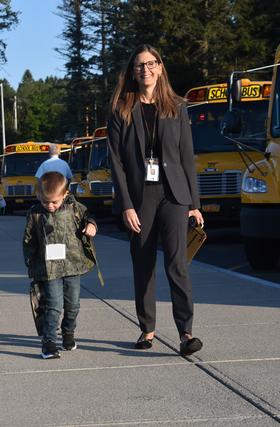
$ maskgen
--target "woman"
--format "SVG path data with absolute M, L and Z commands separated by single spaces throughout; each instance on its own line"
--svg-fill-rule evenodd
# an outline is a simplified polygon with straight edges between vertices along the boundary
M 191 133 L 187 114 L 183 99 L 176 95 L 170 85 L 166 71 L 159 53 L 149 45 L 140 45 L 132 54 L 125 69 L 120 75 L 119 81 L 111 100 L 111 114 L 108 124 L 110 155 L 115 197 L 114 208 L 116 213 L 121 213 L 126 226 L 130 231 L 131 254 L 133 263 L 136 307 L 137 315 L 142 333 L 134 347 L 138 349 L 151 349 L 155 330 L 155 269 L 158 237 L 160 234 L 164 255 L 165 269 L 170 286 L 174 319 L 180 336 L 180 351 L 182 355 L 189 355 L 201 349 L 202 343 L 199 339 L 192 337 L 193 305 L 191 284 L 188 275 L 186 259 L 187 216 L 194 215 L 198 223 L 203 223 L 203 218 L 198 209 L 200 205 L 194 159 Z

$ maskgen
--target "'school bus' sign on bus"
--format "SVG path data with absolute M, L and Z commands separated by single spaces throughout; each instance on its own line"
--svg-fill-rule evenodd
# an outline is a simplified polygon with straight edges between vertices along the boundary
M 207 87 L 202 87 L 193 89 L 188 92 L 187 98 L 190 103 L 195 102 L 227 102 L 227 93 L 228 89 L 226 84 L 221 84 L 219 85 L 211 85 Z M 241 96 L 241 100 L 251 100 L 268 99 L 270 95 L 271 83 L 258 84 L 254 83 L 250 83 L 246 80 L 242 80 Z
M 246 86 L 242 86 L 241 93 L 241 97 L 244 98 L 248 98 L 252 99 L 256 98 L 260 98 L 261 94 L 261 86 L 259 85 L 250 85 Z M 209 101 L 218 100 L 226 100 L 227 98 L 227 88 L 225 87 L 211 87 L 209 90 L 208 95 L 208 99 Z M 270 95 L 266 96 L 267 97 Z
M 43 152 L 48 152 L 49 150 L 49 145 L 45 144 L 37 143 L 27 143 L 23 144 L 17 144 L 9 145 L 5 148 L 5 152 L 6 154 L 13 153 L 29 153 L 36 152 L 34 153 Z
M 49 150 L 49 146 L 47 145 L 17 145 L 16 148 L 16 152 L 48 152 Z

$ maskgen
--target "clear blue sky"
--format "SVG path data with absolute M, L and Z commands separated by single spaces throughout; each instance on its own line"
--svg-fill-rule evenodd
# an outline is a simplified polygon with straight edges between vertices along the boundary
M 61 34 L 64 20 L 56 15 L 57 9 L 57 5 L 62 3 L 60 0 L 11 0 L 12 10 L 23 12 L 19 17 L 20 22 L 16 28 L 1 34 L 7 44 L 6 54 L 8 62 L 0 67 L 0 78 L 6 78 L 15 90 L 18 86 L 26 69 L 30 70 L 35 80 L 52 75 L 53 76 L 63 77 L 65 73 L 63 59 L 54 50 L 55 47 L 62 46 L 63 42 L 58 36 Z

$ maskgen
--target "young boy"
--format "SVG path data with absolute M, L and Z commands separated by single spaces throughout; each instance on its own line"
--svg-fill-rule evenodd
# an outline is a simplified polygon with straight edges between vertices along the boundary
M 30 278 L 42 282 L 46 300 L 42 342 L 42 351 L 41 356 L 45 359 L 60 357 L 60 353 L 56 345 L 57 336 L 56 332 L 61 314 L 64 308 L 61 326 L 62 334 L 62 346 L 64 350 L 73 350 L 77 347 L 74 338 L 74 333 L 76 326 L 76 320 L 80 305 L 80 275 L 89 271 L 95 265 L 95 255 L 90 238 L 96 235 L 97 227 L 95 221 L 89 217 L 85 206 L 77 202 L 74 197 L 68 195 L 68 182 L 65 176 L 57 172 L 47 172 L 38 180 L 38 198 L 41 204 L 33 205 L 28 214 L 23 241 L 23 248 L 24 256 Z

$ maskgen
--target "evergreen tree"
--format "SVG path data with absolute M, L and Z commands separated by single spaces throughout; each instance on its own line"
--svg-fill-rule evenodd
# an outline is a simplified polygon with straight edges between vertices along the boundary
M 4 104 L 5 131 L 6 145 L 14 143 L 16 140 L 15 122 L 14 115 L 14 110 L 15 92 L 6 79 L 5 79 L 0 82 L 3 84 Z M 0 146 L 2 147 L 2 121 L 1 122 L 1 141 Z M 2 148 L 1 149 L 2 154 Z
M 15 26 L 18 24 L 18 18 L 19 12 L 16 12 L 12 11 L 11 4 L 11 0 L 0 0 L 0 30 L 3 34 L 3 31 L 11 30 Z M 6 47 L 7 46 L 4 40 L 1 37 L 0 42 L 0 63 L 6 63 L 7 61 L 5 53 Z
M 265 3 L 261 0 L 236 0 L 234 7 L 235 26 L 238 36 L 235 41 L 235 50 L 236 62 L 240 68 L 245 69 L 259 67 L 272 64 L 274 60 L 274 55 L 277 47 L 280 41 L 280 31 L 279 27 L 280 11 L 280 2 L 271 2 Z
M 65 24 L 61 37 L 64 42 L 64 46 L 56 49 L 66 60 L 65 64 L 67 80 L 67 104 L 68 130 L 73 136 L 80 135 L 84 135 L 87 124 L 87 111 L 88 107 L 91 103 L 89 79 L 90 73 L 89 56 L 89 52 L 91 48 L 89 41 L 88 28 L 89 24 L 88 20 L 91 1 L 87 0 L 62 0 L 62 3 L 58 6 L 59 14 L 64 20 Z
M 116 31 L 112 31 L 113 37 L 110 42 L 112 71 L 116 76 L 124 57 L 126 61 L 131 50 L 138 45 L 144 43 L 149 43 L 160 51 L 166 65 L 172 85 L 177 93 L 184 95 L 188 88 L 196 84 L 205 83 L 214 79 L 225 79 L 228 72 L 227 67 L 228 63 L 231 58 L 231 51 L 234 39 L 234 30 L 231 17 L 233 8 L 232 2 L 228 0 L 195 0 L 191 1 L 181 0 L 152 0 L 148 2 L 141 0 L 128 0 L 120 5 L 120 19 L 113 23 Z M 118 65 L 114 67 L 114 58 L 118 57 Z
M 90 37 L 92 49 L 92 54 L 90 60 L 94 77 L 93 81 L 94 89 L 94 100 L 97 111 L 97 122 L 102 125 L 106 123 L 106 121 L 108 110 L 108 103 L 111 92 L 109 77 L 109 41 L 111 36 L 112 26 L 112 21 L 114 20 L 114 16 L 118 8 L 119 1 L 113 0 L 98 0 L 94 2 L 91 2 Z
M 63 142 L 65 127 L 63 121 L 65 118 L 65 112 L 66 108 L 64 102 L 66 92 L 65 88 L 66 84 L 65 80 L 50 77 L 43 80 L 34 81 L 31 73 L 28 69 L 24 74 L 17 92 L 18 106 L 18 140 L 25 141 L 29 140 L 42 141 L 56 141 Z

